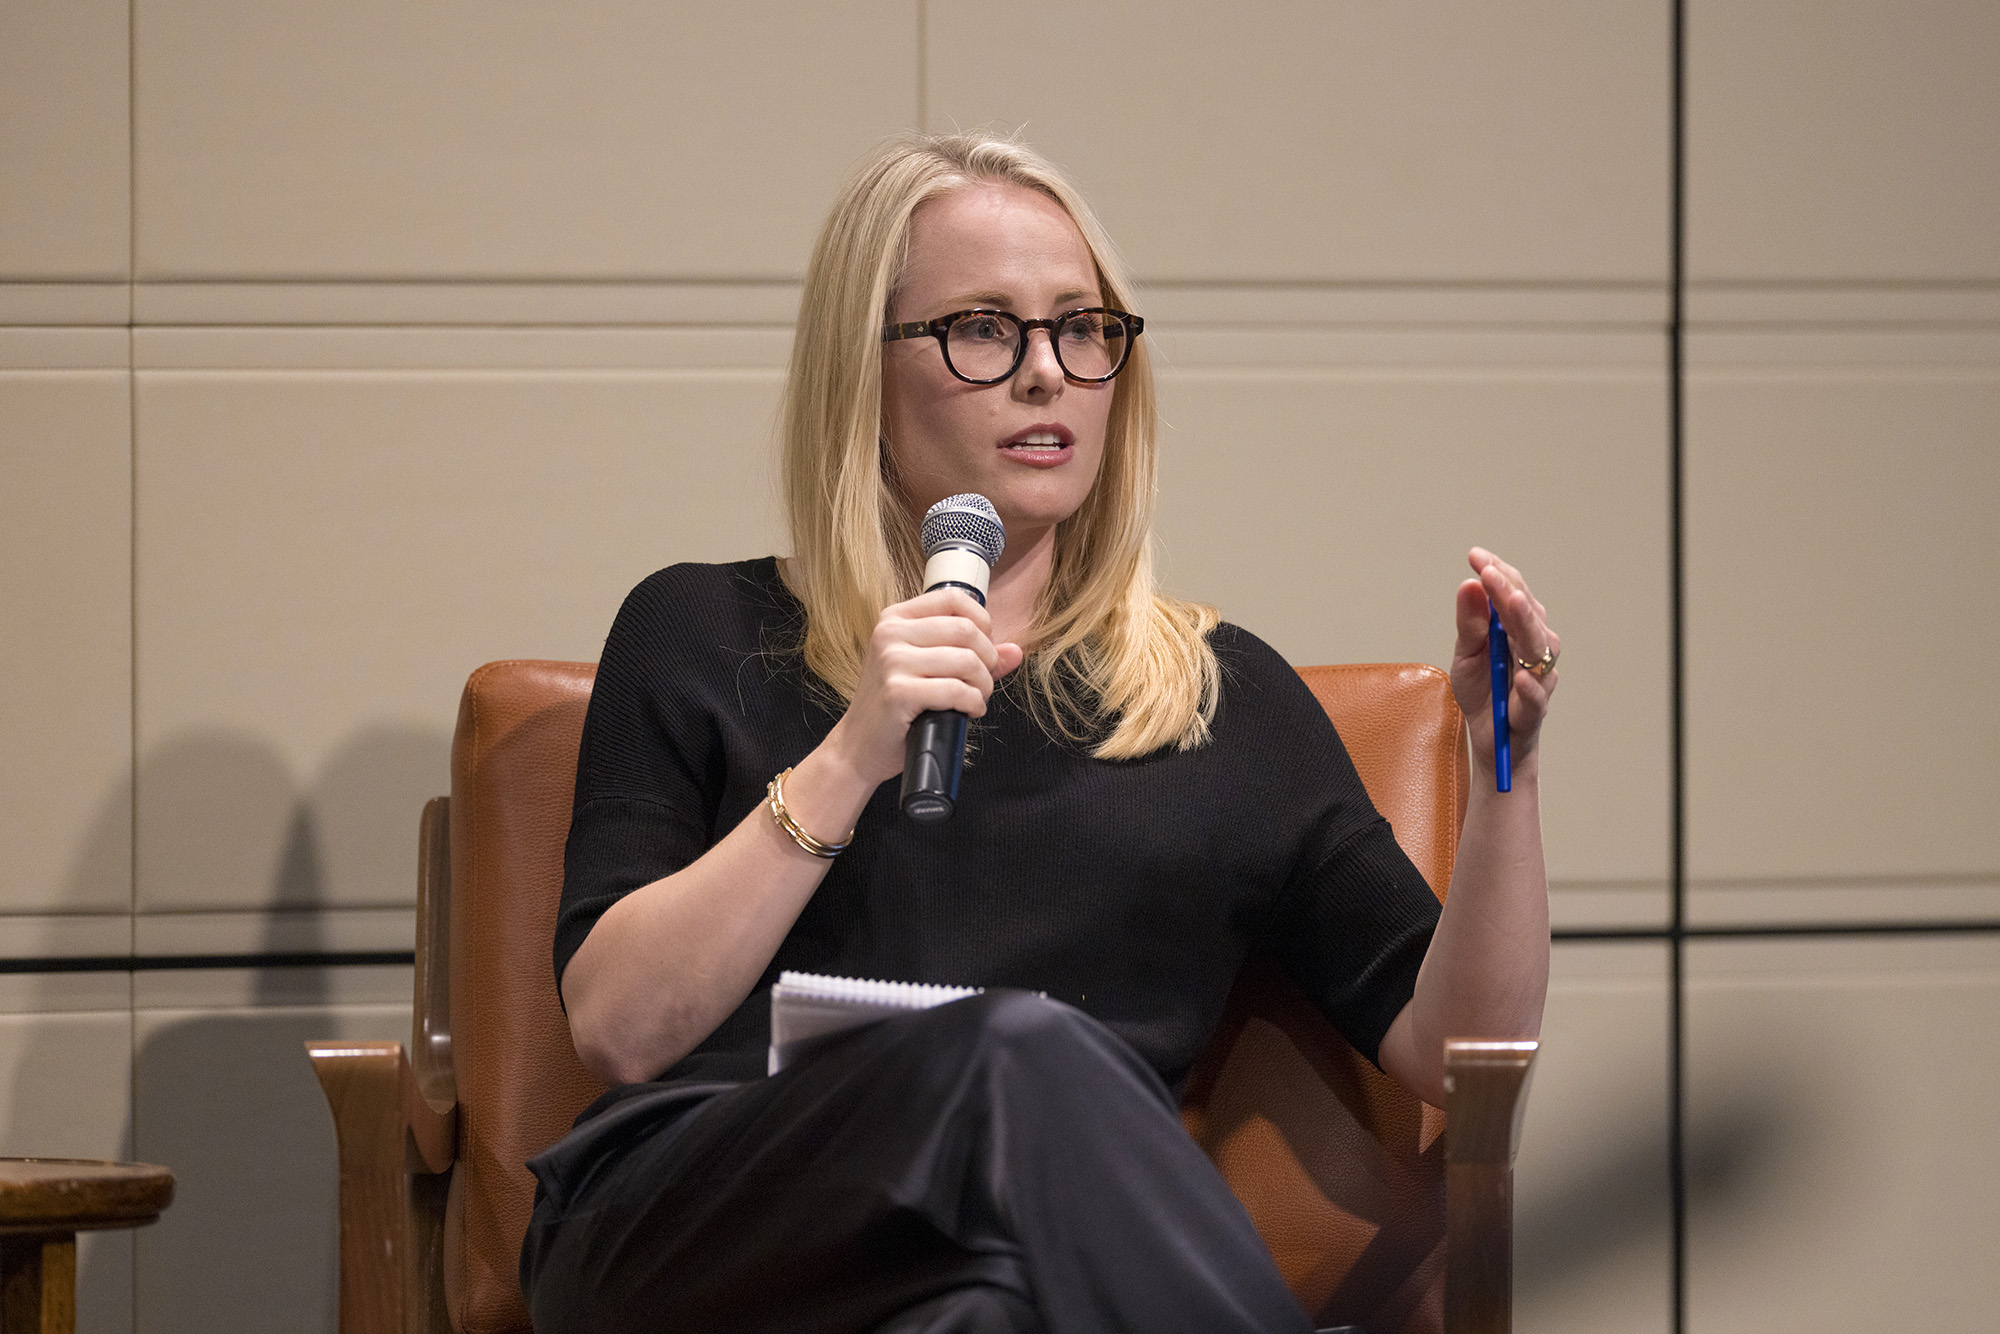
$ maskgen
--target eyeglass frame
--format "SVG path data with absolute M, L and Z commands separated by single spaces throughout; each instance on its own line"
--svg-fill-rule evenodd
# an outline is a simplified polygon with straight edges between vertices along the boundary
M 924 321 L 886 324 L 883 328 L 882 343 L 929 336 L 936 338 L 947 370 L 963 382 L 984 387 L 1005 382 L 1018 372 L 1026 358 L 1030 333 L 1037 328 L 1049 331 L 1051 349 L 1066 379 L 1082 384 L 1103 384 L 1115 379 L 1127 365 L 1134 345 L 1145 324 L 1141 316 L 1102 306 L 1077 308 L 1050 319 L 1025 319 L 1009 311 L 987 308 L 971 308 Z M 1011 321 L 1019 327 L 1020 335 L 1012 365 L 1000 376 L 980 380 L 962 373 L 951 359 L 946 341 L 951 327 L 962 319 L 972 316 L 995 316 Z M 1126 326 L 1129 334 L 1119 360 L 1109 373 L 1099 378 L 1073 375 L 1062 358 L 1056 337 L 1056 326 L 1074 317 L 1091 314 L 1110 315 Z

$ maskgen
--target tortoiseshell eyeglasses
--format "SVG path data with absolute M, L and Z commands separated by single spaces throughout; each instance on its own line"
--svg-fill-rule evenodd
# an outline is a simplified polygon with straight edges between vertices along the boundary
M 1059 366 L 1068 380 L 1089 384 L 1103 383 L 1116 377 L 1128 361 L 1134 340 L 1144 330 L 1143 318 L 1110 308 L 1092 307 L 1069 311 L 1052 319 L 1024 319 L 1008 311 L 985 309 L 964 310 L 927 321 L 885 325 L 882 342 L 925 337 L 936 337 L 950 373 L 963 381 L 979 385 L 995 384 L 1010 378 L 1024 362 L 1030 330 L 1046 328 Z

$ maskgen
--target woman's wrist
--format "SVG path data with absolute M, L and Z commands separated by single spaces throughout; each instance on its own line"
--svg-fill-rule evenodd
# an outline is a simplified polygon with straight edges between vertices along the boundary
M 868 780 L 848 759 L 831 736 L 791 768 L 783 784 L 785 806 L 792 819 L 813 838 L 825 844 L 844 843 L 877 784 Z
M 1512 789 L 1518 790 L 1524 787 L 1532 789 L 1538 787 L 1539 765 L 1539 747 L 1524 752 L 1515 750 L 1510 758 L 1510 777 Z M 1470 756 L 1474 791 L 1492 792 L 1494 782 L 1494 757 L 1475 748 Z

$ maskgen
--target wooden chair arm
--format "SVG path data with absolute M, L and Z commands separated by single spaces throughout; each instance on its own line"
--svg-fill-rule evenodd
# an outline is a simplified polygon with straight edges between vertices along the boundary
M 436 797 L 426 804 L 420 820 L 416 959 L 411 1062 L 420 1091 L 434 1106 L 456 1103 L 455 1069 L 453 1064 L 450 1004 L 450 881 L 449 797 Z
M 457 1123 L 456 1106 L 435 1107 L 422 1096 L 401 1042 L 308 1042 L 306 1046 L 335 1120 L 339 1161 L 339 1334 L 428 1334 L 446 1329 L 440 1282 L 442 1219 L 447 1174 L 455 1158 Z
M 1513 1163 L 1518 1148 L 1527 1081 L 1539 1042 L 1454 1039 L 1446 1041 L 1447 1211 L 1444 1334 L 1509 1334 L 1511 1323 Z

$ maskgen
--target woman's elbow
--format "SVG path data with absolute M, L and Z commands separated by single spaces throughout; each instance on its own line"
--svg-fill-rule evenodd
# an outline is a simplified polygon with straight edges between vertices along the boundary
M 673 1061 L 662 1061 L 636 1048 L 634 1024 L 619 1021 L 581 979 L 572 979 L 573 967 L 563 979 L 562 991 L 573 1048 L 586 1071 L 607 1086 L 638 1083 L 652 1078 Z

